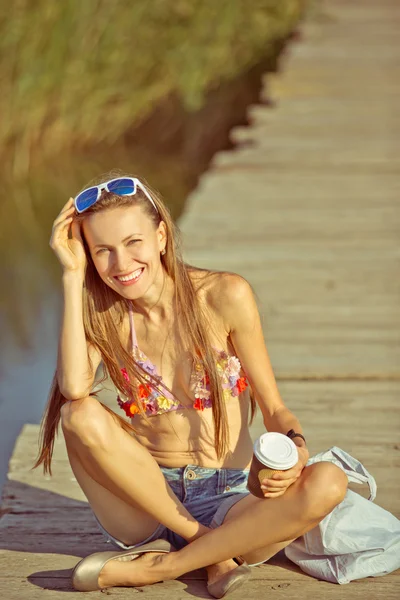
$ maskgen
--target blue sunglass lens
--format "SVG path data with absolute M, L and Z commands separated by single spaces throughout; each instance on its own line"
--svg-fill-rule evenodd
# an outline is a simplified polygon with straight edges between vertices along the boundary
M 82 191 L 75 199 L 75 205 L 78 212 L 82 212 L 87 209 L 95 203 L 98 195 L 98 191 L 97 187 L 93 187 Z
M 107 184 L 108 190 L 111 192 L 121 196 L 133 194 L 135 191 L 135 185 L 133 180 L 129 178 L 121 178 Z

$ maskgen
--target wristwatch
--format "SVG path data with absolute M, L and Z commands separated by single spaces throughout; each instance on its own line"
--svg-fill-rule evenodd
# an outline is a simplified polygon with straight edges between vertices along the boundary
M 302 438 L 305 443 L 306 443 L 305 437 L 300 433 L 297 433 L 293 430 L 295 429 L 292 429 L 288 431 L 286 435 L 291 439 L 295 438 L 293 437 L 298 437 Z

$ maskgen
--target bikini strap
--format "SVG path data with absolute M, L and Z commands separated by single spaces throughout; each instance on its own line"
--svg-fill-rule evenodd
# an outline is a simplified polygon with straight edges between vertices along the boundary
M 138 347 L 137 338 L 135 328 L 134 326 L 133 311 L 131 306 L 129 306 L 129 314 L 130 328 L 131 336 L 132 350 L 134 347 Z

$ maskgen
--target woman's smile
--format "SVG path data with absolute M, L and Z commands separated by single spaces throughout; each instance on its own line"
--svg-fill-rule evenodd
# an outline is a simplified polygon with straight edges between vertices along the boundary
M 122 285 L 127 286 L 131 285 L 135 283 L 140 279 L 142 274 L 144 270 L 144 266 L 126 275 L 123 275 L 113 276 L 115 280 L 116 280 Z

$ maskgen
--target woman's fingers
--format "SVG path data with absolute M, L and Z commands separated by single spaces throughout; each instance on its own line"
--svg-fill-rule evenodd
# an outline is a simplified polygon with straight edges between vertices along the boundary
M 289 480 L 285 480 L 285 482 L 281 482 L 279 486 L 275 485 L 273 487 L 272 482 L 268 485 L 264 486 L 264 485 L 261 486 L 262 492 L 263 490 L 264 497 L 277 497 L 283 495 L 286 491 L 296 480 L 296 478 Z
M 66 240 L 68 239 L 68 231 L 74 217 L 68 217 L 64 219 L 64 220 L 53 226 L 52 235 L 51 234 L 50 244 L 56 240 L 60 241 L 61 239 Z
M 70 217 L 66 217 L 61 221 L 57 223 L 53 224 L 52 232 L 51 237 L 54 238 L 62 236 L 63 240 L 68 238 L 69 229 L 73 220 L 73 216 L 68 216 Z
M 79 224 L 76 220 L 72 220 L 71 229 L 72 237 L 79 241 L 83 244 L 83 241 L 80 228 L 80 222 Z
M 265 492 L 264 494 L 264 498 L 276 498 L 281 496 L 285 493 L 286 489 L 284 490 L 283 490 L 275 492 Z
M 275 473 L 269 478 L 263 479 L 261 486 L 265 497 L 277 497 L 285 493 L 286 489 L 296 481 L 300 476 L 304 467 L 300 462 L 296 466 L 283 472 Z
M 278 498 L 279 496 L 283 496 L 289 486 L 288 486 L 283 489 L 271 490 L 263 490 L 264 498 Z
M 261 489 L 265 490 L 266 491 L 275 491 L 284 490 L 288 488 L 296 479 L 294 477 L 293 479 L 287 480 L 280 482 L 271 481 L 271 480 L 267 481 L 266 483 L 261 485 Z
M 74 200 L 71 196 L 65 204 L 62 210 L 66 209 L 70 207 L 74 206 Z
M 59 232 L 63 228 L 69 226 L 72 220 L 75 210 L 73 203 L 73 199 L 71 197 L 68 202 L 64 206 L 57 217 L 54 221 L 52 230 L 54 234 L 54 232 Z
M 62 209 L 59 214 L 54 221 L 53 225 L 56 225 L 61 222 L 67 217 L 73 215 L 75 211 L 75 207 L 73 205 L 71 206 L 67 206 Z
M 50 246 L 57 256 L 63 268 L 67 270 L 80 271 L 84 274 L 86 263 L 86 256 L 80 229 L 80 223 L 76 219 L 74 203 L 73 198 L 70 198 L 54 221 L 50 241 Z
M 296 478 L 300 476 L 302 471 L 304 467 L 302 464 L 298 463 L 296 466 L 290 469 L 276 473 L 273 474 L 270 479 L 274 481 L 284 481 L 290 479 Z
M 269 489 L 273 490 L 278 489 L 284 489 L 288 487 L 288 479 L 284 482 L 275 482 L 270 480 L 266 480 L 266 482 L 261 485 L 262 490 L 263 489 Z
M 271 483 L 272 485 L 276 484 L 280 485 L 282 483 L 286 486 L 286 482 L 290 480 L 294 480 L 300 476 L 302 470 L 296 469 L 298 468 L 294 468 L 282 473 L 274 473 L 271 477 L 265 478 L 262 482 L 262 484 L 267 483 Z
M 69 199 L 62 208 L 59 214 L 60 215 L 65 212 L 70 210 L 73 209 L 75 210 L 73 198 L 69 198 Z

